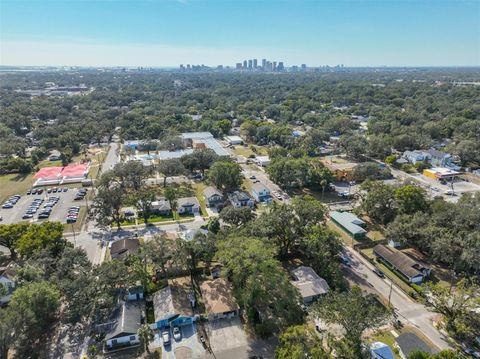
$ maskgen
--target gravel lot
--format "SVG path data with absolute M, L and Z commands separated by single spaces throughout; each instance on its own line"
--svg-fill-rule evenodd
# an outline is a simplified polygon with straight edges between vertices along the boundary
M 10 224 L 25 221 L 36 222 L 40 222 L 48 220 L 51 221 L 58 221 L 65 223 L 66 215 L 70 206 L 79 206 L 81 207 L 86 205 L 85 200 L 77 201 L 73 200 L 77 191 L 75 188 L 69 188 L 67 192 L 48 193 L 45 191 L 40 195 L 27 195 L 24 193 L 18 193 L 22 196 L 19 201 L 15 204 L 13 208 L 7 209 L 0 208 L 0 214 L 3 218 L 2 224 Z M 53 208 L 50 217 L 47 219 L 38 219 L 38 213 L 39 213 L 50 196 L 60 197 L 60 199 Z M 44 201 L 39 209 L 32 219 L 28 220 L 21 219 L 27 209 L 36 198 L 43 198 Z

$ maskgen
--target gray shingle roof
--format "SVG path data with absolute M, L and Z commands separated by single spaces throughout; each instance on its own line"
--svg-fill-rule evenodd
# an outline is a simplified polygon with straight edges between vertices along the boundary
M 424 276 L 422 271 L 423 265 L 417 262 L 399 250 L 397 249 L 385 246 L 386 245 L 378 244 L 373 249 L 374 253 L 382 258 L 388 262 L 393 266 L 399 271 L 407 277 L 412 278 L 419 276 L 419 275 Z
M 200 204 L 197 198 L 195 197 L 186 197 L 182 198 L 179 198 L 177 202 L 179 208 L 180 207 L 192 207 L 192 206 L 196 207 L 200 207 Z
M 292 275 L 297 279 L 291 283 L 298 289 L 300 293 L 303 298 L 310 297 L 327 293 L 330 289 L 329 285 L 323 278 L 319 277 L 317 273 L 310 267 L 300 266 L 292 271 Z
M 142 311 L 141 304 L 139 303 L 126 302 L 122 301 L 116 311 L 116 317 L 114 323 L 110 328 L 106 334 L 105 340 L 109 340 L 118 336 L 122 336 L 130 334 L 136 334 L 141 325 Z
M 222 196 L 223 197 L 222 193 L 216 188 L 212 186 L 209 186 L 205 188 L 203 192 L 204 192 L 204 195 L 208 198 L 212 197 L 214 195 Z

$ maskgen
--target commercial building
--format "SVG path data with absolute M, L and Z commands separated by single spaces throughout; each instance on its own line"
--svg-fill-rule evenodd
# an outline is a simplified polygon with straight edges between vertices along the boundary
M 355 239 L 359 240 L 360 239 L 364 239 L 367 233 L 367 232 L 364 228 L 367 224 L 355 215 L 349 212 L 345 212 L 331 211 L 330 214 L 330 219 L 338 226 L 350 236 Z
M 36 180 L 33 186 L 43 186 L 60 184 L 71 183 L 76 183 L 81 182 L 86 179 L 89 171 L 89 164 L 80 164 L 72 165 L 74 164 L 63 167 L 45 167 L 40 169 L 34 176 Z
M 243 145 L 244 142 L 242 138 L 238 136 L 227 136 L 223 139 L 230 145 Z
M 432 167 L 434 168 L 426 169 L 423 171 L 423 175 L 424 175 L 431 178 L 439 180 L 442 179 L 451 179 L 460 175 L 460 172 L 447 168 L 443 167 Z

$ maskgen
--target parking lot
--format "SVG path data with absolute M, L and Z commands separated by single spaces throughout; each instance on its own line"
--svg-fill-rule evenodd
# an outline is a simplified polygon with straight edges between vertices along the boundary
M 16 204 L 14 204 L 13 208 L 0 208 L 0 215 L 3 219 L 1 223 L 8 224 L 26 221 L 34 223 L 45 221 L 58 221 L 62 223 L 66 223 L 66 218 L 69 208 L 73 206 L 85 207 L 85 200 L 74 200 L 78 189 L 76 188 L 68 188 L 65 192 L 63 189 L 68 187 L 61 187 L 62 191 L 48 193 L 46 187 L 41 194 L 34 194 L 18 193 L 21 197 Z M 52 209 L 49 217 L 44 219 L 39 219 L 38 216 L 48 202 L 50 197 L 58 197 L 58 200 L 55 205 L 51 207 Z M 37 212 L 33 214 L 33 218 L 22 218 L 26 213 L 28 209 L 36 199 L 44 199 Z

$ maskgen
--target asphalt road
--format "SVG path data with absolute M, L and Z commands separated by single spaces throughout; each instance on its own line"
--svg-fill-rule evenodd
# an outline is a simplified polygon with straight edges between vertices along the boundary
M 360 255 L 350 248 L 345 249 L 352 261 L 352 266 L 346 270 L 352 272 L 349 278 L 355 282 L 362 288 L 370 288 L 371 291 L 376 293 L 388 300 L 391 287 L 390 302 L 394 307 L 399 319 L 405 324 L 409 323 L 417 328 L 430 339 L 430 341 L 440 349 L 446 349 L 450 348 L 444 337 L 433 325 L 433 320 L 436 314 L 431 312 L 423 305 L 415 302 L 398 288 L 394 285 L 391 285 L 391 281 L 387 278 L 380 278 L 371 270 L 375 268 Z

